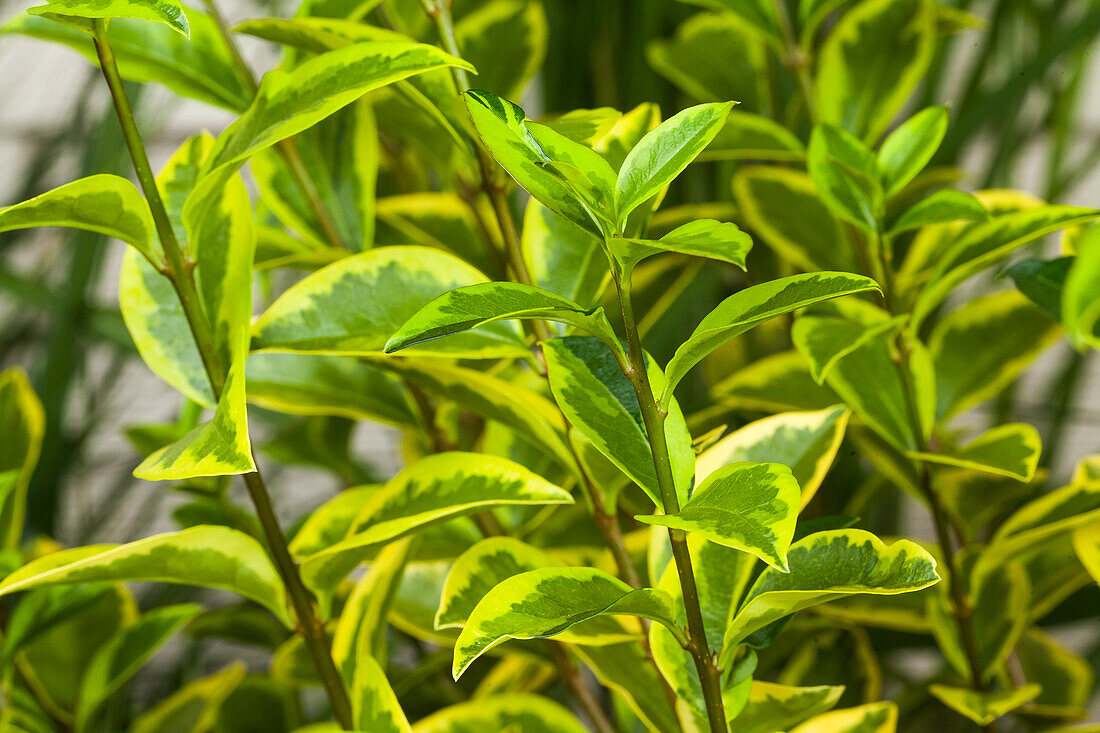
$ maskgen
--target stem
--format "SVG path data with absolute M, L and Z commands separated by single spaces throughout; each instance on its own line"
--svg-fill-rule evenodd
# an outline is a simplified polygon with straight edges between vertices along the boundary
M 795 36 L 785 0 L 776 0 L 775 5 L 785 45 L 785 55 L 782 60 L 784 64 L 795 77 L 807 111 L 811 124 L 817 124 L 817 109 L 813 98 L 812 85 L 808 71 L 809 58 L 798 42 Z
M 630 269 L 621 272 L 617 266 L 613 266 L 613 274 L 620 304 L 628 344 L 630 361 L 623 370 L 631 383 L 639 403 L 651 450 L 665 513 L 674 515 L 680 508 L 663 425 L 667 414 L 660 406 L 649 379 L 645 356 L 640 341 L 630 293 Z M 700 679 L 709 722 L 712 733 L 725 733 L 727 728 L 718 667 L 709 649 L 685 531 L 669 528 L 668 533 L 679 579 L 687 618 L 690 642 L 688 646 Z
M 99 59 L 140 184 L 148 203 L 165 256 L 167 268 L 164 273 L 174 286 L 198 349 L 215 397 L 220 399 L 225 383 L 226 371 L 215 348 L 211 328 L 198 296 L 193 275 L 193 263 L 187 260 L 176 237 L 162 200 L 106 34 L 106 20 L 95 20 L 94 41 Z M 243 479 L 253 502 L 273 559 L 290 597 L 298 619 L 299 630 L 328 695 L 334 715 L 343 729 L 353 729 L 350 703 L 333 660 L 322 621 L 318 618 L 312 596 L 303 584 L 272 506 L 269 494 L 259 471 L 244 474 Z

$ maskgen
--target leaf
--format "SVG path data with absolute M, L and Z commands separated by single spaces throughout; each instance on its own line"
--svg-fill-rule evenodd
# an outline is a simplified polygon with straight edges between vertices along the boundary
M 705 3 L 698 0 L 688 0 L 705 6 L 729 11 L 751 26 L 758 32 L 775 44 L 783 44 L 783 37 L 780 27 L 781 22 L 777 13 L 776 6 L 766 0 L 709 0 Z
M 590 233 L 577 227 L 532 199 L 526 209 L 521 237 L 522 251 L 536 285 L 588 308 L 595 304 L 609 277 L 608 266 L 599 241 Z
M 593 109 L 577 109 L 543 120 L 543 123 L 561 135 L 577 143 L 591 147 L 606 135 L 622 116 L 621 112 L 610 107 L 601 107 Z
M 1012 278 L 1018 290 L 1054 320 L 1061 321 L 1061 306 L 1065 283 L 1070 270 L 1077 259 L 1073 255 L 1049 260 L 1027 259 L 1019 260 L 1006 268 L 1004 274 Z
M 106 173 L 81 179 L 54 189 L 24 202 L 0 208 L 0 232 L 36 227 L 55 226 L 74 228 L 114 237 L 128 243 L 152 263 L 159 263 L 162 257 L 154 235 L 154 227 L 147 203 L 132 182 Z
M 765 160 L 796 161 L 805 158 L 806 146 L 786 128 L 767 117 L 734 109 L 729 115 L 725 125 L 699 157 L 700 160 Z
M 166 25 L 186 38 L 189 36 L 188 20 L 178 0 L 50 0 L 44 5 L 28 8 L 28 13 L 47 17 L 58 16 L 65 18 L 95 19 L 132 18 L 158 22 Z
M 868 277 L 837 272 L 823 272 L 791 276 L 747 287 L 724 300 L 703 319 L 688 339 L 679 346 L 666 368 L 667 382 L 661 401 L 667 405 L 676 386 L 689 370 L 721 345 L 769 319 L 810 305 L 841 296 L 879 289 L 877 284 Z
M 861 323 L 858 331 L 853 328 L 854 323 L 840 318 L 810 316 L 799 317 L 791 328 L 791 341 L 808 360 L 810 372 L 816 382 L 823 383 L 831 369 L 844 357 L 868 343 L 884 335 L 891 336 L 900 329 L 906 319 L 905 315 L 869 323 Z
M 201 612 L 201 607 L 194 604 L 180 604 L 160 607 L 146 612 L 134 623 L 122 629 L 98 649 L 84 672 L 75 717 L 74 728 L 78 731 L 87 730 L 99 708 L 135 674 L 163 644 Z
M 787 729 L 811 717 L 828 711 L 836 705 L 844 691 L 843 687 L 829 686 L 795 687 L 754 680 L 751 685 L 747 705 L 734 720 L 738 733 L 773 733 L 777 730 Z
M 528 571 L 508 578 L 495 586 L 474 608 L 457 641 L 452 672 L 456 681 L 475 659 L 507 639 L 527 639 L 552 637 L 578 623 L 604 615 L 632 615 L 650 619 L 666 625 L 677 634 L 682 634 L 676 625 L 675 610 L 671 597 L 662 591 L 650 588 L 634 589 L 611 575 L 593 568 L 559 568 L 553 567 Z
M 415 405 L 404 386 L 396 376 L 368 362 L 347 357 L 305 354 L 264 352 L 249 356 L 247 367 L 247 392 L 249 402 L 268 409 L 295 415 L 324 415 L 344 417 L 356 420 L 371 420 L 397 426 L 419 426 Z
M 983 563 L 989 562 L 991 566 L 999 560 L 1015 557 L 1026 551 L 1035 549 L 1050 540 L 1091 524 L 1100 518 L 1100 482 L 1075 482 L 1070 485 L 1047 493 L 1023 505 L 1008 517 L 996 530 L 983 557 Z
M 721 128 L 732 107 L 733 102 L 721 102 L 695 106 L 681 112 L 662 123 L 645 135 L 629 153 L 620 168 L 615 190 L 615 207 L 616 223 L 621 231 L 629 215 L 635 208 L 668 185 L 708 144 Z
M 884 196 L 879 180 L 881 175 L 874 154 L 854 136 L 840 126 L 820 123 L 812 132 L 807 153 L 807 169 L 822 199 L 837 216 L 871 233 L 877 232 L 883 214 Z
M 536 505 L 573 503 L 569 493 L 513 462 L 502 458 L 480 454 L 450 452 L 426 456 L 405 469 L 370 497 L 353 520 L 344 539 L 326 548 L 310 554 L 301 561 L 304 580 L 315 589 L 325 591 L 333 587 L 378 546 L 428 525 L 497 505 Z
M 1043 689 L 1038 685 L 1031 684 L 1012 689 L 982 692 L 967 688 L 955 687 L 939 684 L 933 684 L 928 687 L 930 693 L 944 704 L 981 726 L 985 726 L 1036 698 Z
M 25 373 L 19 369 L 10 369 L 0 372 L 0 550 L 17 550 L 22 542 L 28 489 L 33 470 L 38 461 L 45 430 L 45 415 L 43 405 L 33 390 Z
M 1090 699 L 1095 677 L 1092 667 L 1086 660 L 1061 645 L 1052 637 L 1042 630 L 1032 627 L 1019 639 L 1015 652 L 1027 681 L 1041 686 L 1041 692 L 1033 701 L 1032 710 L 1041 710 L 1048 713 L 1070 713 L 1066 717 L 1079 717 Z
M 645 655 L 639 644 L 631 642 L 598 646 L 575 645 L 571 648 L 593 672 L 600 683 L 624 698 L 630 709 L 649 729 L 664 733 L 676 733 L 681 730 L 674 709 L 665 693 L 659 673 Z
M 1073 546 L 1077 556 L 1095 582 L 1100 583 L 1100 538 L 1096 537 L 1095 527 L 1086 526 L 1075 529 L 1072 536 Z
M 13 665 L 16 653 L 39 637 L 66 624 L 67 620 L 78 616 L 105 601 L 110 602 L 107 596 L 118 598 L 114 587 L 100 584 L 35 589 L 27 593 L 14 606 L 5 625 L 5 635 L 0 656 L 0 665 Z M 18 568 L 21 558 L 15 558 L 15 566 L 11 572 Z M 128 622 L 128 618 L 119 620 Z
M 878 702 L 847 709 L 830 712 L 816 717 L 792 729 L 790 733 L 896 733 L 898 714 L 897 704 L 892 702 Z
M 556 566 L 560 564 L 544 552 L 530 545 L 510 537 L 490 537 L 478 542 L 457 558 L 448 574 L 435 618 L 435 628 L 458 628 L 464 625 L 479 602 L 494 587 L 504 580 L 520 573 L 541 568 Z
M 1038 432 L 1033 426 L 1022 423 L 1009 423 L 994 427 L 966 445 L 955 450 L 936 453 L 913 453 L 914 457 L 927 461 L 966 468 L 1008 477 L 1025 482 L 1031 481 L 1035 474 L 1041 452 L 1041 440 Z
M 726 629 L 721 664 L 728 663 L 739 643 L 755 631 L 789 614 L 846 595 L 856 594 L 891 595 L 919 590 L 939 581 L 933 558 L 919 546 L 907 540 L 899 540 L 889 546 L 870 533 L 861 530 L 848 529 L 819 532 L 793 544 L 787 556 L 790 572 L 785 574 L 773 568 L 765 569 L 752 586 Z
M 567 299 L 534 286 L 508 282 L 492 282 L 456 288 L 441 295 L 428 303 L 407 320 L 386 343 L 385 352 L 390 353 L 431 340 L 465 331 L 478 326 L 500 320 L 523 319 L 543 319 L 568 324 L 596 336 L 610 348 L 621 351 L 621 346 L 601 306 L 587 309 Z
M 163 733 L 170 730 L 188 733 L 202 733 L 209 730 L 214 726 L 220 706 L 246 677 L 245 664 L 237 662 L 219 671 L 189 683 L 138 716 L 130 726 L 130 733 Z
M 982 203 L 971 194 L 951 189 L 945 189 L 936 192 L 918 202 L 903 212 L 891 225 L 887 237 L 895 237 L 902 232 L 935 224 L 958 221 L 984 220 L 989 218 L 989 213 Z
M 627 250 L 624 259 L 636 262 L 652 254 L 667 251 L 726 262 L 745 270 L 745 259 L 752 245 L 751 239 L 734 224 L 722 222 L 712 219 L 698 219 L 680 226 L 656 240 L 639 239 L 613 240 L 609 243 L 613 252 L 620 248 Z
M 1066 278 L 1062 301 L 1061 314 L 1069 340 L 1080 349 L 1086 345 L 1100 349 L 1098 322 L 1100 318 L 1100 306 L 1096 294 L 1100 276 L 1100 228 L 1092 226 L 1076 240 L 1077 258 Z
M 971 225 L 961 232 L 932 271 L 928 284 L 917 298 L 912 310 L 911 328 L 916 330 L 933 310 L 943 302 L 955 287 L 987 267 L 991 266 L 1015 250 L 1032 241 L 1054 231 L 1081 225 L 1100 218 L 1094 210 L 1067 206 L 1047 205 L 999 215 Z
M 164 582 L 228 590 L 255 601 L 268 609 L 288 626 L 292 626 L 287 614 L 284 587 L 261 545 L 249 535 L 225 527 L 199 526 L 175 532 L 159 534 L 122 545 L 94 545 L 58 551 L 32 561 L 0 581 L 0 595 L 49 585 L 100 582 Z
M 601 237 L 600 218 L 610 216 L 609 210 L 597 211 L 591 208 L 598 196 L 608 199 L 614 174 L 601 158 L 591 150 L 555 132 L 551 128 L 526 121 L 524 111 L 507 100 L 481 90 L 470 90 L 465 93 L 466 107 L 484 144 L 504 169 L 537 201 L 575 225 Z M 567 165 L 557 166 L 552 163 L 563 163 Z
M 521 0 L 493 0 L 464 15 L 455 25 L 458 47 L 462 49 L 462 55 L 479 70 L 478 85 L 507 98 L 520 98 L 525 87 L 542 66 L 547 51 L 548 31 L 546 15 L 542 5 Z
M 789 468 L 776 463 L 738 462 L 716 470 L 700 483 L 686 504 L 675 514 L 634 517 L 642 523 L 695 532 L 713 542 L 754 554 L 772 567 L 787 573 L 786 553 L 793 536 L 799 505 L 800 489 Z
M 422 247 L 385 247 L 344 258 L 310 275 L 283 293 L 253 325 L 253 349 L 353 355 L 381 355 L 388 338 L 424 305 L 446 291 L 487 280 L 482 274 L 452 255 Z M 525 357 L 529 352 L 518 327 L 512 323 L 489 324 L 476 333 L 466 334 L 430 346 L 410 350 L 410 355 L 438 354 L 466 358 Z
M 1000 393 L 1020 375 L 1060 335 L 1059 327 L 1018 293 L 1008 291 L 976 299 L 941 319 L 934 328 L 927 344 L 935 365 L 936 379 L 937 417 L 942 420 L 956 415 Z M 976 350 L 973 344 L 982 344 L 982 348 Z
M 657 506 L 664 506 L 651 451 L 638 400 L 628 379 L 608 348 L 594 338 L 569 337 L 543 342 L 543 353 L 546 360 L 550 387 L 556 401 L 569 422 L 589 439 L 594 447 L 641 487 Z M 691 446 L 691 438 L 678 405 L 672 401 L 664 425 L 678 500 L 682 503 L 686 501 L 694 472 L 694 452 Z M 663 380 L 657 366 L 650 361 L 650 379 L 653 390 L 659 390 Z
M 892 197 L 914 179 L 933 157 L 946 133 L 948 122 L 948 114 L 945 107 L 935 106 L 926 108 L 915 114 L 888 135 L 879 148 L 877 158 L 882 175 L 886 198 Z
M 513 694 L 488 697 L 448 706 L 418 721 L 413 728 L 414 733 L 472 733 L 476 731 L 521 731 L 525 733 L 588 733 L 587 729 L 563 706 L 545 697 L 531 694 Z
M 733 192 L 745 224 L 774 251 L 800 269 L 808 271 L 826 269 L 855 272 L 859 269 L 852 248 L 837 245 L 848 240 L 843 224 L 822 201 L 810 177 L 805 173 L 784 168 L 764 166 L 748 166 L 736 171 L 733 180 Z M 794 209 L 801 213 L 796 217 L 788 215 Z
M 696 484 L 700 484 L 722 467 L 738 461 L 769 462 L 788 466 L 801 489 L 799 508 L 805 508 L 819 487 L 837 454 L 846 429 L 849 413 L 845 407 L 839 405 L 822 410 L 810 412 L 785 412 L 752 422 L 724 437 L 699 455 L 696 462 Z
M 814 86 L 820 120 L 843 126 L 865 142 L 877 139 L 923 77 L 932 59 L 935 40 L 931 3 L 920 0 L 864 0 L 841 18 L 820 48 Z
M 354 680 L 351 691 L 354 725 L 359 730 L 381 733 L 409 733 L 411 729 L 397 698 L 378 662 L 371 656 L 362 656 L 357 659 Z
M 768 412 L 778 412 L 790 410 L 820 410 L 843 401 L 829 387 L 818 385 L 810 375 L 808 362 L 798 351 L 788 350 L 764 357 L 737 371 L 714 387 L 714 393 L 726 409 Z

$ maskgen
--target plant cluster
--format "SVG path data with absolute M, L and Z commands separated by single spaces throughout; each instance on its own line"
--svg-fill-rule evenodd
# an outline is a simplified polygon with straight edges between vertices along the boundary
M 127 432 L 143 459 L 134 474 L 186 497 L 174 516 L 183 528 L 124 544 L 65 548 L 23 540 L 28 486 L 43 432 L 42 406 L 18 370 L 0 376 L 0 537 L 3 541 L 2 729 L 17 731 L 399 731 L 890 733 L 940 717 L 959 729 L 1010 724 L 1051 731 L 1085 717 L 1094 684 L 1091 665 L 1042 629 L 1100 579 L 1100 462 L 1086 457 L 1067 487 L 1047 489 L 1036 427 L 1006 420 L 976 431 L 958 416 L 1002 393 L 1064 331 L 1080 350 L 1100 345 L 1100 210 L 1050 204 L 1016 191 L 963 192 L 934 160 L 950 121 L 939 105 L 894 120 L 930 67 L 938 38 L 975 25 L 974 16 L 930 0 L 817 1 L 712 0 L 651 54 L 656 67 L 701 100 L 733 83 L 742 102 L 706 100 L 663 119 L 657 106 L 571 110 L 533 120 L 515 103 L 541 66 L 547 27 L 535 0 L 306 1 L 295 17 L 251 19 L 230 30 L 211 1 L 203 12 L 168 0 L 51 0 L 3 29 L 69 45 L 99 64 L 138 181 L 97 173 L 0 211 L 0 231 L 59 225 L 105 234 L 127 243 L 118 292 L 122 317 L 145 364 L 184 397 L 177 420 Z M 220 135 L 196 134 L 155 174 L 129 101 L 127 81 L 151 81 L 239 115 Z M 183 630 L 194 639 L 232 641 L 269 650 L 264 674 L 237 663 L 193 675 L 155 703 L 132 705 L 127 684 L 159 649 Z M 348 487 L 289 526 L 279 522 L 253 443 L 256 414 L 282 414 L 281 430 L 263 445 L 270 460 L 321 467 Z M 379 481 L 357 460 L 350 438 L 360 420 L 399 427 L 406 468 Z M 1005 270 L 1018 287 L 968 298 L 961 286 L 1053 232 L 1062 232 L 1063 258 L 1021 260 Z M 240 602 L 211 609 L 196 603 L 135 603 L 133 581 L 229 590 Z M 903 493 L 932 520 L 933 540 L 900 539 L 887 511 Z M 257 81 L 236 47 L 235 33 L 282 45 L 283 61 Z M 710 204 L 676 204 L 682 173 L 707 166 L 724 194 Z M 939 650 L 933 677 L 917 679 L 885 657 L 910 645 Z M 738 49 L 725 69 L 691 54 L 714 45 Z M 249 504 L 231 490 L 238 475 Z

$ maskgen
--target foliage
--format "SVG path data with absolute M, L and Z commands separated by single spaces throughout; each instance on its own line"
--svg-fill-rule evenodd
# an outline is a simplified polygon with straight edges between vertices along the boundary
M 44 409 L 21 370 L 0 374 L 1 730 L 376 731 L 897 731 L 939 716 L 961 731 L 1012 715 L 1043 731 L 1085 717 L 1093 685 L 1091 665 L 1042 629 L 1093 601 L 1100 576 L 1100 467 L 1088 456 L 1066 487 L 1048 491 L 1040 467 L 1042 436 L 1032 424 L 999 419 L 977 431 L 958 416 L 1001 395 L 1062 332 L 1082 352 L 1100 345 L 1100 210 L 1045 203 L 1011 191 L 958 191 L 936 161 L 951 152 L 949 112 L 935 104 L 898 119 L 936 62 L 941 37 L 979 23 L 964 11 L 929 0 L 802 1 L 698 0 L 673 38 L 650 46 L 650 62 L 694 103 L 664 119 L 658 107 L 560 109 L 535 121 L 517 103 L 547 58 L 548 11 L 539 0 L 305 2 L 292 19 L 256 18 L 230 31 L 212 3 L 205 13 L 167 0 L 54 0 L 3 29 L 74 47 L 100 66 L 138 183 L 102 171 L 0 210 L 0 232 L 59 225 L 125 241 L 118 308 L 138 354 L 184 400 L 177 421 L 129 431 L 142 460 L 133 474 L 189 499 L 174 516 L 182 528 L 121 544 L 60 547 L 25 530 L 28 489 L 44 439 Z M 152 82 L 237 115 L 219 135 L 189 138 L 157 176 L 149 166 L 127 83 Z M 165 644 L 185 630 L 194 645 L 234 642 L 260 646 L 270 659 L 265 672 L 196 664 L 159 700 L 139 699 L 132 681 Z M 344 490 L 289 525 L 279 523 L 263 473 L 274 462 L 307 463 L 337 478 Z M 403 471 L 377 478 L 355 461 L 349 438 L 357 422 L 381 422 L 402 432 Z M 882 675 L 907 645 L 937 650 L 938 669 L 884 701 Z M 136 582 L 214 589 L 236 596 L 236 606 L 199 603 L 135 602 Z M 932 520 L 933 541 L 899 538 L 884 511 L 904 495 Z M 283 61 L 257 81 L 238 52 L 236 33 L 280 46 Z M 975 296 L 961 285 L 999 268 L 1020 288 Z M 1052 233 L 1063 233 L 1061 258 L 1008 260 Z M 688 184 L 707 175 L 718 182 L 718 201 L 685 202 Z M 236 504 L 229 479 L 240 476 L 250 505 Z M 286 427 L 264 443 L 263 418 Z

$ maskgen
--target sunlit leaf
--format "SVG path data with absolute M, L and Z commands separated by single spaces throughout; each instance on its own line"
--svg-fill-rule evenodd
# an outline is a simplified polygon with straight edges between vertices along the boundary
M 414 733 L 472 733 L 476 731 L 522 731 L 526 733 L 588 733 L 588 729 L 563 706 L 543 696 L 526 694 L 515 694 L 490 697 L 449 706 L 418 721 L 413 727 Z
M 1038 432 L 1033 426 L 1022 423 L 1010 423 L 994 427 L 977 438 L 955 450 L 936 453 L 913 453 L 917 457 L 926 461 L 962 467 L 1008 477 L 1025 482 L 1032 480 L 1037 468 L 1041 452 L 1041 440 Z
M 1012 689 L 981 692 L 968 688 L 953 687 L 940 684 L 929 685 L 929 692 L 947 706 L 981 726 L 985 726 L 1036 698 L 1042 689 L 1039 685 L 1031 684 Z
M 49 17 L 58 16 L 62 18 L 87 19 L 132 18 L 165 24 L 183 36 L 188 38 L 189 32 L 188 20 L 178 0 L 49 0 L 46 4 L 28 9 L 29 14 Z
M 879 148 L 877 158 L 882 175 L 886 196 L 890 197 L 897 193 L 916 177 L 936 152 L 947 130 L 948 115 L 945 107 L 928 107 L 912 116 L 888 135 Z
M 834 711 L 820 715 L 792 729 L 790 733 L 895 733 L 898 720 L 898 706 L 892 702 L 878 702 L 847 709 Z

